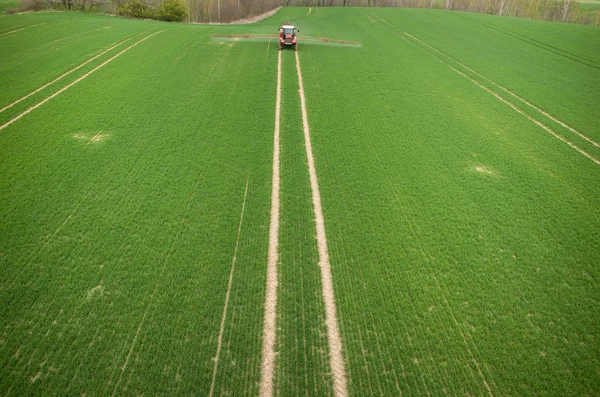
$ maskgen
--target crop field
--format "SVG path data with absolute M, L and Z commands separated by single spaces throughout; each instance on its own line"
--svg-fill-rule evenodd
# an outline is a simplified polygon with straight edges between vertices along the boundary
M 15 0 L 0 0 L 0 15 L 6 12 L 6 9 L 13 8 L 17 8 L 18 4 L 19 3 Z
M 598 0 L 587 0 L 585 1 L 580 3 L 580 10 L 582 10 L 582 11 L 586 9 L 590 12 L 594 12 L 600 9 L 600 1 Z
M 600 28 L 436 10 L 365 8 L 283 8 L 271 17 L 250 25 L 190 25 L 61 12 L 0 16 L 0 395 L 259 395 L 263 396 L 472 395 L 598 395 L 600 385 Z M 276 30 L 287 19 L 300 29 L 299 51 L 277 49 Z

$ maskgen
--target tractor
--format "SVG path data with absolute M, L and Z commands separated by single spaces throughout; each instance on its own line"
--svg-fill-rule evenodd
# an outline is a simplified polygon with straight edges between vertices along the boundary
M 279 51 L 285 46 L 292 46 L 296 52 L 298 47 L 297 38 L 297 34 L 299 31 L 293 25 L 284 23 L 278 30 L 279 36 Z

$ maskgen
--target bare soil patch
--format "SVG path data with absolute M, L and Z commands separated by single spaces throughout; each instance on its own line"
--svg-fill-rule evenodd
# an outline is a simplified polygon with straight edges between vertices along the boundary
M 482 166 L 478 166 L 475 168 L 477 172 L 488 174 L 493 174 L 493 172 L 489 170 Z
M 88 291 L 86 301 L 90 299 L 95 295 L 102 296 L 104 289 L 104 287 L 100 284 Z
M 88 144 L 92 143 L 96 143 L 101 141 L 108 137 L 110 135 L 99 132 L 91 138 L 88 142 Z

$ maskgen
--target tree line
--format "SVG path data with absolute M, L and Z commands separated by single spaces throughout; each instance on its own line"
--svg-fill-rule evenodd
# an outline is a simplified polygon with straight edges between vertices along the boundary
M 340 6 L 345 7 L 390 7 L 443 9 L 456 11 L 482 13 L 503 16 L 583 24 L 600 25 L 600 10 L 591 13 L 576 0 L 20 0 L 21 11 L 49 9 L 92 11 L 111 13 L 134 18 L 149 18 L 162 20 L 195 23 L 227 23 L 262 14 L 281 6 L 324 7 Z
M 481 13 L 504 16 L 559 22 L 600 25 L 600 10 L 593 12 L 588 11 L 587 8 L 582 8 L 579 2 L 575 0 L 283 0 L 283 5 L 288 6 L 318 7 L 337 6 L 368 7 L 430 8 L 467 12 Z

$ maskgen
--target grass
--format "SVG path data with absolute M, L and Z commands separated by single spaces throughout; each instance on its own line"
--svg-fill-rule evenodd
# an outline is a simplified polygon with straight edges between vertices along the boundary
M 590 14 L 591 12 L 591 18 L 595 17 L 596 16 L 592 13 L 599 11 L 597 10 L 600 10 L 600 3 L 598 2 L 584 2 L 580 3 L 580 9 L 582 13 L 586 8 Z
M 588 9 L 588 11 L 595 11 L 600 8 L 600 1 L 596 0 L 585 0 L 587 1 L 580 2 L 580 10 Z
M 297 23 L 302 35 L 357 42 L 361 46 L 323 46 L 300 41 L 300 55 L 350 394 L 355 395 L 491 394 L 498 395 L 593 395 L 598 389 L 598 262 L 600 258 L 599 166 L 527 118 L 533 118 L 597 159 L 600 149 L 504 90 L 499 85 L 598 142 L 599 28 L 432 10 L 312 8 L 284 8 L 272 17 L 252 25 L 212 26 L 173 24 L 70 13 L 0 16 L 0 33 L 28 27 L 0 38 L 0 105 L 5 106 L 131 36 L 138 35 L 0 114 L 2 124 L 76 80 L 147 35 L 167 29 L 135 46 L 0 132 L 0 392 L 5 395 L 122 394 L 208 394 L 246 183 L 248 191 L 215 386 L 215 395 L 257 395 L 260 372 L 268 241 L 277 59 L 277 43 L 265 41 L 217 41 L 211 34 L 273 34 L 283 19 Z M 275 389 L 279 395 L 333 395 L 323 300 L 293 50 L 282 52 L 281 209 Z

